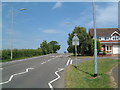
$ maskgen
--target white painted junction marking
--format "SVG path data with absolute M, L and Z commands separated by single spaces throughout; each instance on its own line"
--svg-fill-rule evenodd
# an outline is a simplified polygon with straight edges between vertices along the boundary
M 0 83 L 0 85 L 8 83 L 13 80 L 11 79 L 15 76 L 27 73 L 27 71 L 28 73 L 30 69 L 35 69 L 33 68 L 27 68 L 25 72 L 23 72 L 11 75 L 8 81 Z

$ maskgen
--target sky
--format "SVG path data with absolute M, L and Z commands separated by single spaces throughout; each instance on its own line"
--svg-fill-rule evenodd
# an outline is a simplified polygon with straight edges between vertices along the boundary
M 92 3 L 90 2 L 3 2 L 2 5 L 2 48 L 5 49 L 10 49 L 10 43 L 11 37 L 12 35 L 13 48 L 16 49 L 35 49 L 39 48 L 40 44 L 43 40 L 47 40 L 45 41 L 49 42 L 53 40 L 57 41 L 61 46 L 61 48 L 58 52 L 62 53 L 62 52 L 66 51 L 68 46 L 67 44 L 68 34 L 72 32 L 75 26 L 78 26 L 85 27 L 87 33 L 89 30 L 89 28 L 93 28 L 93 12 Z M 118 3 L 112 2 L 96 2 L 96 27 L 99 28 L 117 28 L 118 26 Z M 14 17 L 13 22 L 14 20 L 13 28 L 13 30 L 11 26 L 12 20 L 12 15 L 11 11 L 13 7 L 14 13 Z M 20 8 L 25 8 L 28 10 L 21 11 L 18 9 L 22 9 Z

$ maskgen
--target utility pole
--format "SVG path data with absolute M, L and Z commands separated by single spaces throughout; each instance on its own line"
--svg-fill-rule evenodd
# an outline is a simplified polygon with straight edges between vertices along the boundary
M 10 42 L 11 54 L 11 61 L 13 58 L 13 51 L 12 53 L 13 45 L 13 37 L 14 25 L 14 10 L 12 6 L 11 13 L 11 19 L 12 17 L 11 22 L 11 33 Z M 19 11 L 28 10 L 26 8 L 22 8 L 18 10 L 21 10 Z
M 93 1 L 93 16 L 94 30 L 94 77 L 98 76 L 98 66 L 97 63 L 98 65 L 97 60 L 97 41 L 96 28 L 96 15 L 95 8 L 95 4 L 94 0 Z
M 14 9 L 12 7 L 11 12 L 12 19 L 11 28 L 11 38 L 10 42 L 11 46 L 11 61 L 13 59 L 13 55 L 12 51 L 13 47 L 13 39 L 12 41 L 13 37 L 12 39 L 13 34 L 13 30 L 14 18 Z

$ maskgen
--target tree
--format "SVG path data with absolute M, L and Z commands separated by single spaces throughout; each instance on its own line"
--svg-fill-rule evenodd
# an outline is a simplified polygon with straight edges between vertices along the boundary
M 79 39 L 79 46 L 77 46 L 77 53 L 80 54 L 84 55 L 88 53 L 90 51 L 91 39 L 89 35 L 86 31 L 86 28 L 78 26 L 79 27 L 75 27 L 73 31 L 71 32 L 73 33 L 69 33 L 68 36 L 69 36 L 68 39 L 68 48 L 67 49 L 69 53 L 74 53 L 75 55 L 75 49 L 73 45 L 72 44 L 72 39 L 75 33 L 76 33 Z
M 46 40 L 44 40 L 40 45 L 40 47 L 44 55 L 48 54 L 48 45 Z
M 44 40 L 40 45 L 40 48 L 45 56 L 45 54 L 56 53 L 57 51 L 58 50 L 60 49 L 60 44 L 59 46 L 57 41 L 52 41 L 48 43 L 46 43 L 48 42 Z
M 90 52 L 91 50 L 91 55 L 95 54 L 94 53 L 94 39 L 92 39 L 91 44 L 91 49 Z M 100 51 L 100 42 L 101 41 L 97 40 L 97 53 L 101 52 Z
M 57 41 L 52 41 L 48 43 L 49 51 L 51 53 L 56 53 L 60 48 L 60 44 L 59 46 Z

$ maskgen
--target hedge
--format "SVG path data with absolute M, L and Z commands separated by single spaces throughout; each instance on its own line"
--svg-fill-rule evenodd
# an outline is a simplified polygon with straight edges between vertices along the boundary
M 12 50 L 13 54 L 13 59 L 17 59 L 21 58 L 30 57 L 36 56 L 43 55 L 42 50 L 40 49 L 14 49 Z M 6 50 L 2 50 L 2 60 L 10 59 L 11 55 L 11 50 L 9 49 L 4 49 Z

